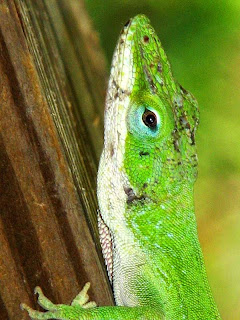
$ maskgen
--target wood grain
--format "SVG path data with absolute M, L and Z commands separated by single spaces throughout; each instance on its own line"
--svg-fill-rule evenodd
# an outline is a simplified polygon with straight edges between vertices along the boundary
M 0 238 L 0 309 L 1 319 L 27 319 L 26 315 L 19 309 L 19 303 L 24 302 L 36 308 L 36 302 L 32 292 L 36 285 L 40 285 L 49 298 L 56 303 L 69 303 L 79 291 L 85 282 L 90 280 L 92 285 L 90 293 L 92 299 L 102 306 L 113 303 L 101 257 L 96 226 L 96 168 L 101 148 L 102 124 L 102 115 L 105 85 L 104 59 L 82 1 L 15 0 L 3 0 L 0 4 Z

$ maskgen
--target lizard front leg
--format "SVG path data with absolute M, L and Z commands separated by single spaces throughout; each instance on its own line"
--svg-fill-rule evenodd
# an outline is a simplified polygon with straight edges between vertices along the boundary
M 51 319 L 64 320 L 111 320 L 109 319 L 115 320 L 148 320 L 146 319 L 159 320 L 164 319 L 162 315 L 158 311 L 154 309 L 149 306 L 129 307 L 116 306 L 112 307 L 96 307 L 96 302 L 89 302 L 89 297 L 87 293 L 91 283 L 86 283 L 84 287 L 81 291 L 76 297 L 71 304 L 72 305 L 56 304 L 52 303 L 43 293 L 39 287 L 36 287 L 35 292 L 38 296 L 38 302 L 40 306 L 47 310 L 46 312 L 42 312 L 35 310 L 31 308 L 25 304 L 21 304 L 21 308 L 27 311 L 29 315 L 32 319 L 45 320 Z
M 79 315 L 80 317 L 83 309 L 92 308 L 96 307 L 96 303 L 92 301 L 89 302 L 89 297 L 87 293 L 90 287 L 90 283 L 88 282 L 79 293 L 72 302 L 70 306 L 61 304 L 55 304 L 50 301 L 43 293 L 40 287 L 36 287 L 34 291 L 35 294 L 38 294 L 38 304 L 48 312 L 42 312 L 34 310 L 25 304 L 21 304 L 21 308 L 27 311 L 29 315 L 32 319 L 67 319 L 72 320 L 79 319 Z

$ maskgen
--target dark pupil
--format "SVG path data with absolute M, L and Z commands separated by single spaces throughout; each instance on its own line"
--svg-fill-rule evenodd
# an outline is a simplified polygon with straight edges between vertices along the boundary
M 157 124 L 157 118 L 155 114 L 151 111 L 146 109 L 144 113 L 143 114 L 142 119 L 145 125 L 150 128 L 155 128 Z

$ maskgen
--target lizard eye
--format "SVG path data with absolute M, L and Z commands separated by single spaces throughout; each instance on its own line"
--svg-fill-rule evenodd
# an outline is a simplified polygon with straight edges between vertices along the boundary
M 139 102 L 131 105 L 127 118 L 127 122 L 129 131 L 137 136 L 141 136 L 143 138 L 154 138 L 160 135 L 162 135 L 162 131 L 164 127 L 164 117 L 160 107 L 154 101 L 145 99 L 145 100 L 142 104 L 140 100 Z
M 157 116 L 154 112 L 147 109 L 146 108 L 142 116 L 142 120 L 144 124 L 148 127 L 153 129 L 156 128 L 157 124 Z

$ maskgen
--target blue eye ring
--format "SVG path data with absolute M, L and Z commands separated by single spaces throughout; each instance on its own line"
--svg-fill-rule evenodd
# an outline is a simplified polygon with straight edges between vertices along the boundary
M 127 116 L 127 125 L 129 133 L 134 135 L 137 137 L 150 141 L 151 139 L 155 140 L 163 137 L 166 127 L 166 121 L 167 115 L 166 111 L 165 106 L 162 102 L 158 97 L 149 97 L 148 95 L 144 95 L 139 97 L 132 97 L 131 102 Z

